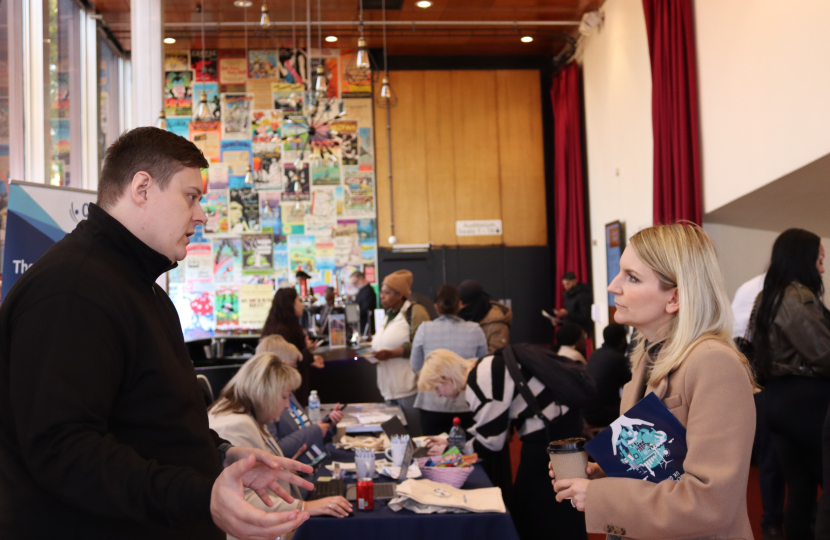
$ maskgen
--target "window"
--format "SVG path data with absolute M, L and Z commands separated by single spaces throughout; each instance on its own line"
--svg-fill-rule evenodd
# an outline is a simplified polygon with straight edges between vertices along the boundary
M 98 38 L 98 64 L 99 68 L 98 91 L 98 167 L 100 171 L 105 151 L 115 140 L 121 132 L 119 119 L 120 115 L 119 98 L 119 57 L 105 38 Z

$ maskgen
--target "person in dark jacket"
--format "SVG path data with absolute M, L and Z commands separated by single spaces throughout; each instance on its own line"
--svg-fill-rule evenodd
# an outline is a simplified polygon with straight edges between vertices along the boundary
M 621 415 L 620 407 L 622 386 L 631 380 L 631 371 L 628 359 L 625 355 L 627 347 L 625 326 L 614 323 L 608 325 L 603 332 L 604 343 L 601 347 L 592 353 L 588 361 L 587 370 L 596 383 L 597 392 L 583 409 L 583 416 L 588 424 L 594 426 L 608 426 Z
M 762 292 L 758 295 L 750 325 L 750 341 L 753 345 L 753 365 L 759 381 L 763 386 L 760 415 L 767 426 L 787 484 L 787 500 L 784 515 L 784 532 L 789 540 L 814 537 L 817 491 L 822 482 L 822 429 L 830 401 L 830 317 L 822 301 L 823 292 L 824 250 L 819 236 L 803 229 L 789 229 L 776 238 Z
M 302 378 L 301 386 L 294 393 L 298 401 L 305 407 L 308 403 L 308 397 L 310 393 L 310 369 L 312 365 L 318 368 L 324 367 L 324 361 L 322 357 L 312 354 L 316 346 L 307 336 L 299 321 L 304 311 L 302 300 L 296 290 L 292 287 L 279 289 L 275 294 L 269 313 L 261 333 L 261 338 L 275 334 L 280 335 L 297 348 L 301 352 L 302 356 L 296 367 Z
M 488 355 L 509 344 L 509 334 L 513 319 L 513 315 L 511 309 L 505 305 L 491 300 L 489 294 L 485 292 L 480 284 L 473 280 L 466 280 L 460 284 L 458 290 L 461 298 L 459 316 L 466 321 L 478 323 L 484 332 L 488 346 Z
M 123 134 L 107 150 L 98 189 L 98 204 L 90 204 L 89 217 L 53 246 L 17 281 L 0 307 L 0 473 L 0 538 L 225 539 L 224 531 L 238 537 L 276 537 L 296 528 L 308 515 L 304 512 L 267 514 L 254 508 L 242 496 L 242 486 L 265 492 L 265 486 L 293 501 L 274 480 L 282 479 L 299 486 L 312 486 L 287 470 L 310 471 L 309 467 L 250 448 L 234 448 L 211 431 L 192 362 L 188 355 L 175 306 L 155 280 L 185 257 L 188 238 L 207 219 L 199 203 L 202 196 L 201 168 L 209 167 L 201 152 L 188 140 L 158 128 L 142 127 Z
M 350 275 L 351 284 L 359 290 L 354 301 L 359 305 L 360 313 L 360 334 L 374 335 L 375 330 L 374 315 L 374 311 L 377 307 L 377 297 L 373 288 L 366 278 L 363 272 L 359 271 L 355 271 Z
M 585 331 L 588 337 L 593 336 L 593 323 L 591 317 L 591 307 L 593 303 L 593 298 L 591 288 L 586 284 L 578 282 L 574 272 L 566 272 L 562 278 L 562 282 L 564 290 L 563 295 L 563 308 L 555 310 L 554 314 L 565 323 L 572 323 L 579 324 Z

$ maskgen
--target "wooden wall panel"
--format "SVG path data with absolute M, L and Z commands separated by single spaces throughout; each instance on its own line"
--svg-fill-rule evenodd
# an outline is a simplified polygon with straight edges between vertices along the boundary
M 504 234 L 504 243 L 508 246 L 547 245 L 547 226 L 540 86 L 539 72 L 527 70 L 501 70 L 495 72 L 497 89 L 498 137 L 500 163 L 501 203 Z
M 455 232 L 456 210 L 455 185 L 456 162 L 460 156 L 456 144 L 453 125 L 448 119 L 452 118 L 453 103 L 449 96 L 448 90 L 452 87 L 452 76 L 450 71 L 426 71 L 425 76 L 425 96 L 424 107 L 425 125 L 427 126 L 425 171 L 428 185 L 430 240 L 436 245 L 454 246 L 458 244 Z
M 424 165 L 427 159 L 425 144 L 426 134 L 423 111 L 424 107 L 424 72 L 415 71 L 390 72 L 390 81 L 399 98 L 399 105 L 391 111 L 394 214 L 395 234 L 399 244 L 425 243 L 430 241 L 429 226 L 429 212 L 426 176 L 424 172 Z M 381 246 L 387 246 L 391 230 L 388 211 L 389 199 L 388 170 L 386 166 L 386 110 L 375 108 L 375 121 L 378 144 L 377 149 L 382 156 L 383 167 L 378 167 L 378 191 L 379 203 L 386 206 L 384 232 L 381 237 Z
M 496 80 L 494 71 L 452 71 L 452 121 L 455 141 L 456 163 L 455 172 L 456 220 L 478 220 L 501 219 L 501 208 L 496 100 Z M 491 236 L 458 237 L 458 245 L 483 245 L 502 244 L 503 235 Z

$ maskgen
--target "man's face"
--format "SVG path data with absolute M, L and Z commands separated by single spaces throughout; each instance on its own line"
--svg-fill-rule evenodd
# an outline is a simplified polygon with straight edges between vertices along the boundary
M 564 279 L 563 278 L 562 282 L 564 290 L 567 291 L 571 290 L 576 284 L 576 280 Z
M 187 254 L 186 248 L 189 243 L 189 237 L 193 235 L 197 225 L 206 223 L 207 218 L 199 202 L 202 197 L 202 178 L 198 168 L 184 168 L 172 176 L 165 190 L 161 190 L 157 182 L 152 181 L 147 190 L 147 203 L 144 210 L 145 214 L 142 225 L 144 234 L 142 239 L 152 248 L 166 256 L 173 262 L 183 260 Z
M 349 279 L 352 286 L 356 288 L 359 288 L 360 282 L 359 278 L 356 276 L 351 276 Z

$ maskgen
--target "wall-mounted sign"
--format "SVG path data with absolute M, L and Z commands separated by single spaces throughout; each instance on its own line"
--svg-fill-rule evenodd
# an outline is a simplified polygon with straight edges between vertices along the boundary
M 456 236 L 490 236 L 503 234 L 502 220 L 460 220 L 456 222 Z

